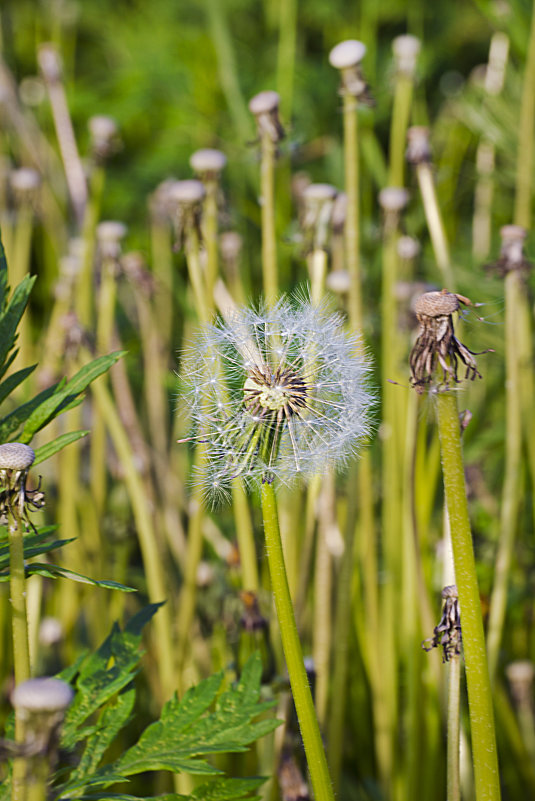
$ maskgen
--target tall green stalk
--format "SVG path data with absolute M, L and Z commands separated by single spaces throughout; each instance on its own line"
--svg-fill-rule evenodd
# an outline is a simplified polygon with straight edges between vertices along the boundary
M 312 784 L 316 801 L 334 801 L 334 795 L 318 723 L 303 659 L 287 578 L 280 534 L 275 493 L 272 485 L 264 480 L 261 491 L 265 539 L 272 587 L 285 657 L 294 701 L 298 718 Z
M 491 690 L 487 660 L 480 601 L 465 486 L 461 442 L 461 434 L 456 394 L 450 390 L 437 393 L 438 430 L 440 438 L 445 495 L 450 517 L 453 553 L 460 608 L 468 694 L 476 794 L 477 801 L 500 801 L 499 776 Z

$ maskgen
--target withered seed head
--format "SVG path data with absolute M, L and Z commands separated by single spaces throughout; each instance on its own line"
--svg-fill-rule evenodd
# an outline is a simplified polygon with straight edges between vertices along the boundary
M 429 140 L 429 129 L 424 126 L 413 126 L 407 130 L 407 143 L 406 158 L 409 163 L 415 165 L 423 163 L 429 163 L 431 160 L 431 152 Z
M 457 367 L 459 358 L 466 367 L 465 377 L 474 380 L 476 376 L 481 378 L 473 353 L 455 337 L 452 316 L 460 307 L 461 303 L 470 305 L 470 301 L 463 296 L 443 290 L 423 294 L 416 301 L 414 307 L 415 313 L 420 324 L 418 334 L 410 355 L 411 383 L 420 395 L 432 381 L 437 364 L 442 368 L 444 388 L 448 388 L 450 382 L 458 383 Z
M 27 471 L 31 466 L 35 458 L 35 451 L 29 446 L 22 443 L 5 443 L 0 446 L 0 470 Z
M 454 656 L 460 655 L 462 642 L 461 624 L 457 585 L 448 585 L 442 591 L 442 597 L 444 601 L 442 616 L 438 624 L 434 629 L 434 633 L 433 637 L 427 639 L 422 642 L 422 648 L 427 651 L 437 647 L 442 647 L 443 651 L 443 662 L 447 662 Z

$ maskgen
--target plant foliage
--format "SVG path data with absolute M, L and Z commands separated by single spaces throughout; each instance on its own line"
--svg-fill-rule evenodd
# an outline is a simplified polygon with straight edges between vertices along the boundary
M 261 662 L 259 654 L 254 654 L 245 665 L 239 681 L 230 684 L 223 671 L 209 677 L 187 691 L 180 701 L 176 695 L 164 705 L 160 719 L 146 727 L 135 745 L 129 748 L 115 761 L 107 762 L 105 757 L 109 747 L 132 718 L 136 694 L 133 680 L 140 668 L 142 630 L 161 604 L 153 604 L 143 609 L 130 620 L 123 630 L 116 623 L 107 638 L 94 653 L 82 655 L 74 665 L 63 671 L 60 677 L 73 685 L 77 694 L 66 716 L 61 739 L 62 760 L 52 785 L 51 798 L 58 799 L 138 801 L 138 797 L 118 792 L 109 792 L 110 788 L 139 773 L 162 770 L 214 777 L 211 781 L 204 782 L 188 797 L 210 801 L 235 801 L 250 799 L 263 780 L 258 777 L 233 779 L 226 777 L 207 760 L 217 754 L 244 752 L 252 742 L 277 728 L 280 721 L 262 714 L 273 707 L 274 701 L 260 701 Z M 186 797 L 174 793 L 158 796 L 159 801 L 169 801 Z M 7 781 L 0 794 L 0 801 L 10 798 Z

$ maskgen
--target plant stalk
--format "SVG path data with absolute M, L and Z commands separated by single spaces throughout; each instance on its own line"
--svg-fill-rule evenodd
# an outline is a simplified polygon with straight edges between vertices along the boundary
M 306 756 L 316 801 L 334 801 L 334 795 L 318 723 L 306 672 L 288 585 L 280 534 L 275 494 L 272 485 L 265 480 L 262 485 L 262 507 L 266 545 L 271 581 L 283 647 Z
M 461 616 L 469 707 L 476 794 L 477 801 L 500 801 L 499 776 L 491 688 L 487 661 L 479 592 L 477 580 L 465 485 L 461 443 L 461 432 L 455 392 L 445 391 L 437 393 L 438 421 L 446 501 L 450 517 L 452 544 Z

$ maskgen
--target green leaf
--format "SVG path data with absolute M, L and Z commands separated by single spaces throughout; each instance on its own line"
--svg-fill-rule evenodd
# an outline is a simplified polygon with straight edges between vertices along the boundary
M 20 370 L 14 373 L 4 380 L 0 385 L 0 403 L 2 403 L 14 390 L 21 383 L 34 371 L 37 365 L 36 364 Z
M 8 270 L 3 243 L 0 234 L 0 314 L 3 310 L 5 305 L 8 281 Z
M 133 686 L 119 693 L 112 703 L 104 707 L 101 711 L 98 722 L 92 735 L 88 738 L 79 764 L 70 777 L 67 785 L 61 789 L 64 795 L 74 781 L 82 780 L 96 771 L 105 751 L 113 741 L 118 733 L 129 720 L 132 711 L 136 693 Z
M 274 702 L 259 702 L 260 689 L 261 663 L 259 654 L 254 654 L 248 662 L 238 683 L 227 688 L 215 703 L 224 682 L 224 675 L 220 673 L 206 679 L 186 693 L 180 702 L 175 695 L 164 707 L 160 720 L 146 728 L 137 744 L 124 753 L 113 768 L 126 776 L 149 770 L 166 770 L 210 775 L 220 773 L 203 758 L 215 753 L 233 753 L 245 751 L 250 743 L 271 731 L 279 725 L 279 721 L 271 718 L 253 722 L 260 713 L 272 707 Z M 207 711 L 215 702 L 214 712 Z
M 249 778 L 218 778 L 210 782 L 205 783 L 197 787 L 188 798 L 202 801 L 245 801 L 245 799 L 251 799 L 250 793 L 254 792 L 267 780 L 262 777 L 253 777 Z
M 13 347 L 16 339 L 16 332 L 18 325 L 26 307 L 36 277 L 27 275 L 15 289 L 5 310 L 0 319 L 0 366 L 4 365 L 4 363 L 9 352 Z
M 24 443 L 31 441 L 33 435 L 64 410 L 86 389 L 89 384 L 107 370 L 120 358 L 124 355 L 125 351 L 120 351 L 111 354 L 99 357 L 83 367 L 69 380 L 56 390 L 52 396 L 48 398 L 35 409 L 26 421 L 19 440 Z
M 39 563 L 33 562 L 25 566 L 25 571 L 27 576 L 34 575 L 40 575 L 44 577 L 56 579 L 59 578 L 66 578 L 77 582 L 96 586 L 102 588 L 118 590 L 125 592 L 136 592 L 136 589 L 110 580 L 97 580 L 58 565 L 47 563 Z M 60 541 L 60 542 L 67 543 L 73 540 Z
M 33 465 L 34 466 L 44 461 L 70 444 L 75 442 L 84 437 L 89 433 L 89 430 L 80 430 L 82 431 L 68 432 L 59 436 L 55 439 L 48 443 L 43 445 L 36 449 Z
M 77 694 L 67 713 L 62 734 L 62 746 L 69 749 L 74 747 L 83 737 L 81 728 L 89 716 L 96 712 L 131 681 L 137 670 L 142 654 L 140 647 L 142 627 L 155 613 L 161 604 L 151 604 L 135 616 L 123 632 L 116 623 L 110 634 L 98 649 L 82 662 L 76 683 Z
M 71 542 L 73 539 L 63 540 L 54 540 L 50 542 L 46 542 L 50 535 L 56 531 L 56 526 L 46 526 L 39 529 L 37 533 L 30 533 L 25 535 L 23 540 L 24 548 L 24 558 L 28 559 L 56 549 L 67 543 Z M 0 571 L 9 570 L 9 544 L 7 540 L 7 533 L 4 527 L 2 527 L 0 537 L 0 567 Z
M 58 384 L 48 387 L 31 400 L 21 405 L 8 415 L 0 420 L 0 441 L 6 442 L 33 413 L 37 408 L 55 393 L 58 389 L 64 385 L 65 381 L 63 381 Z

